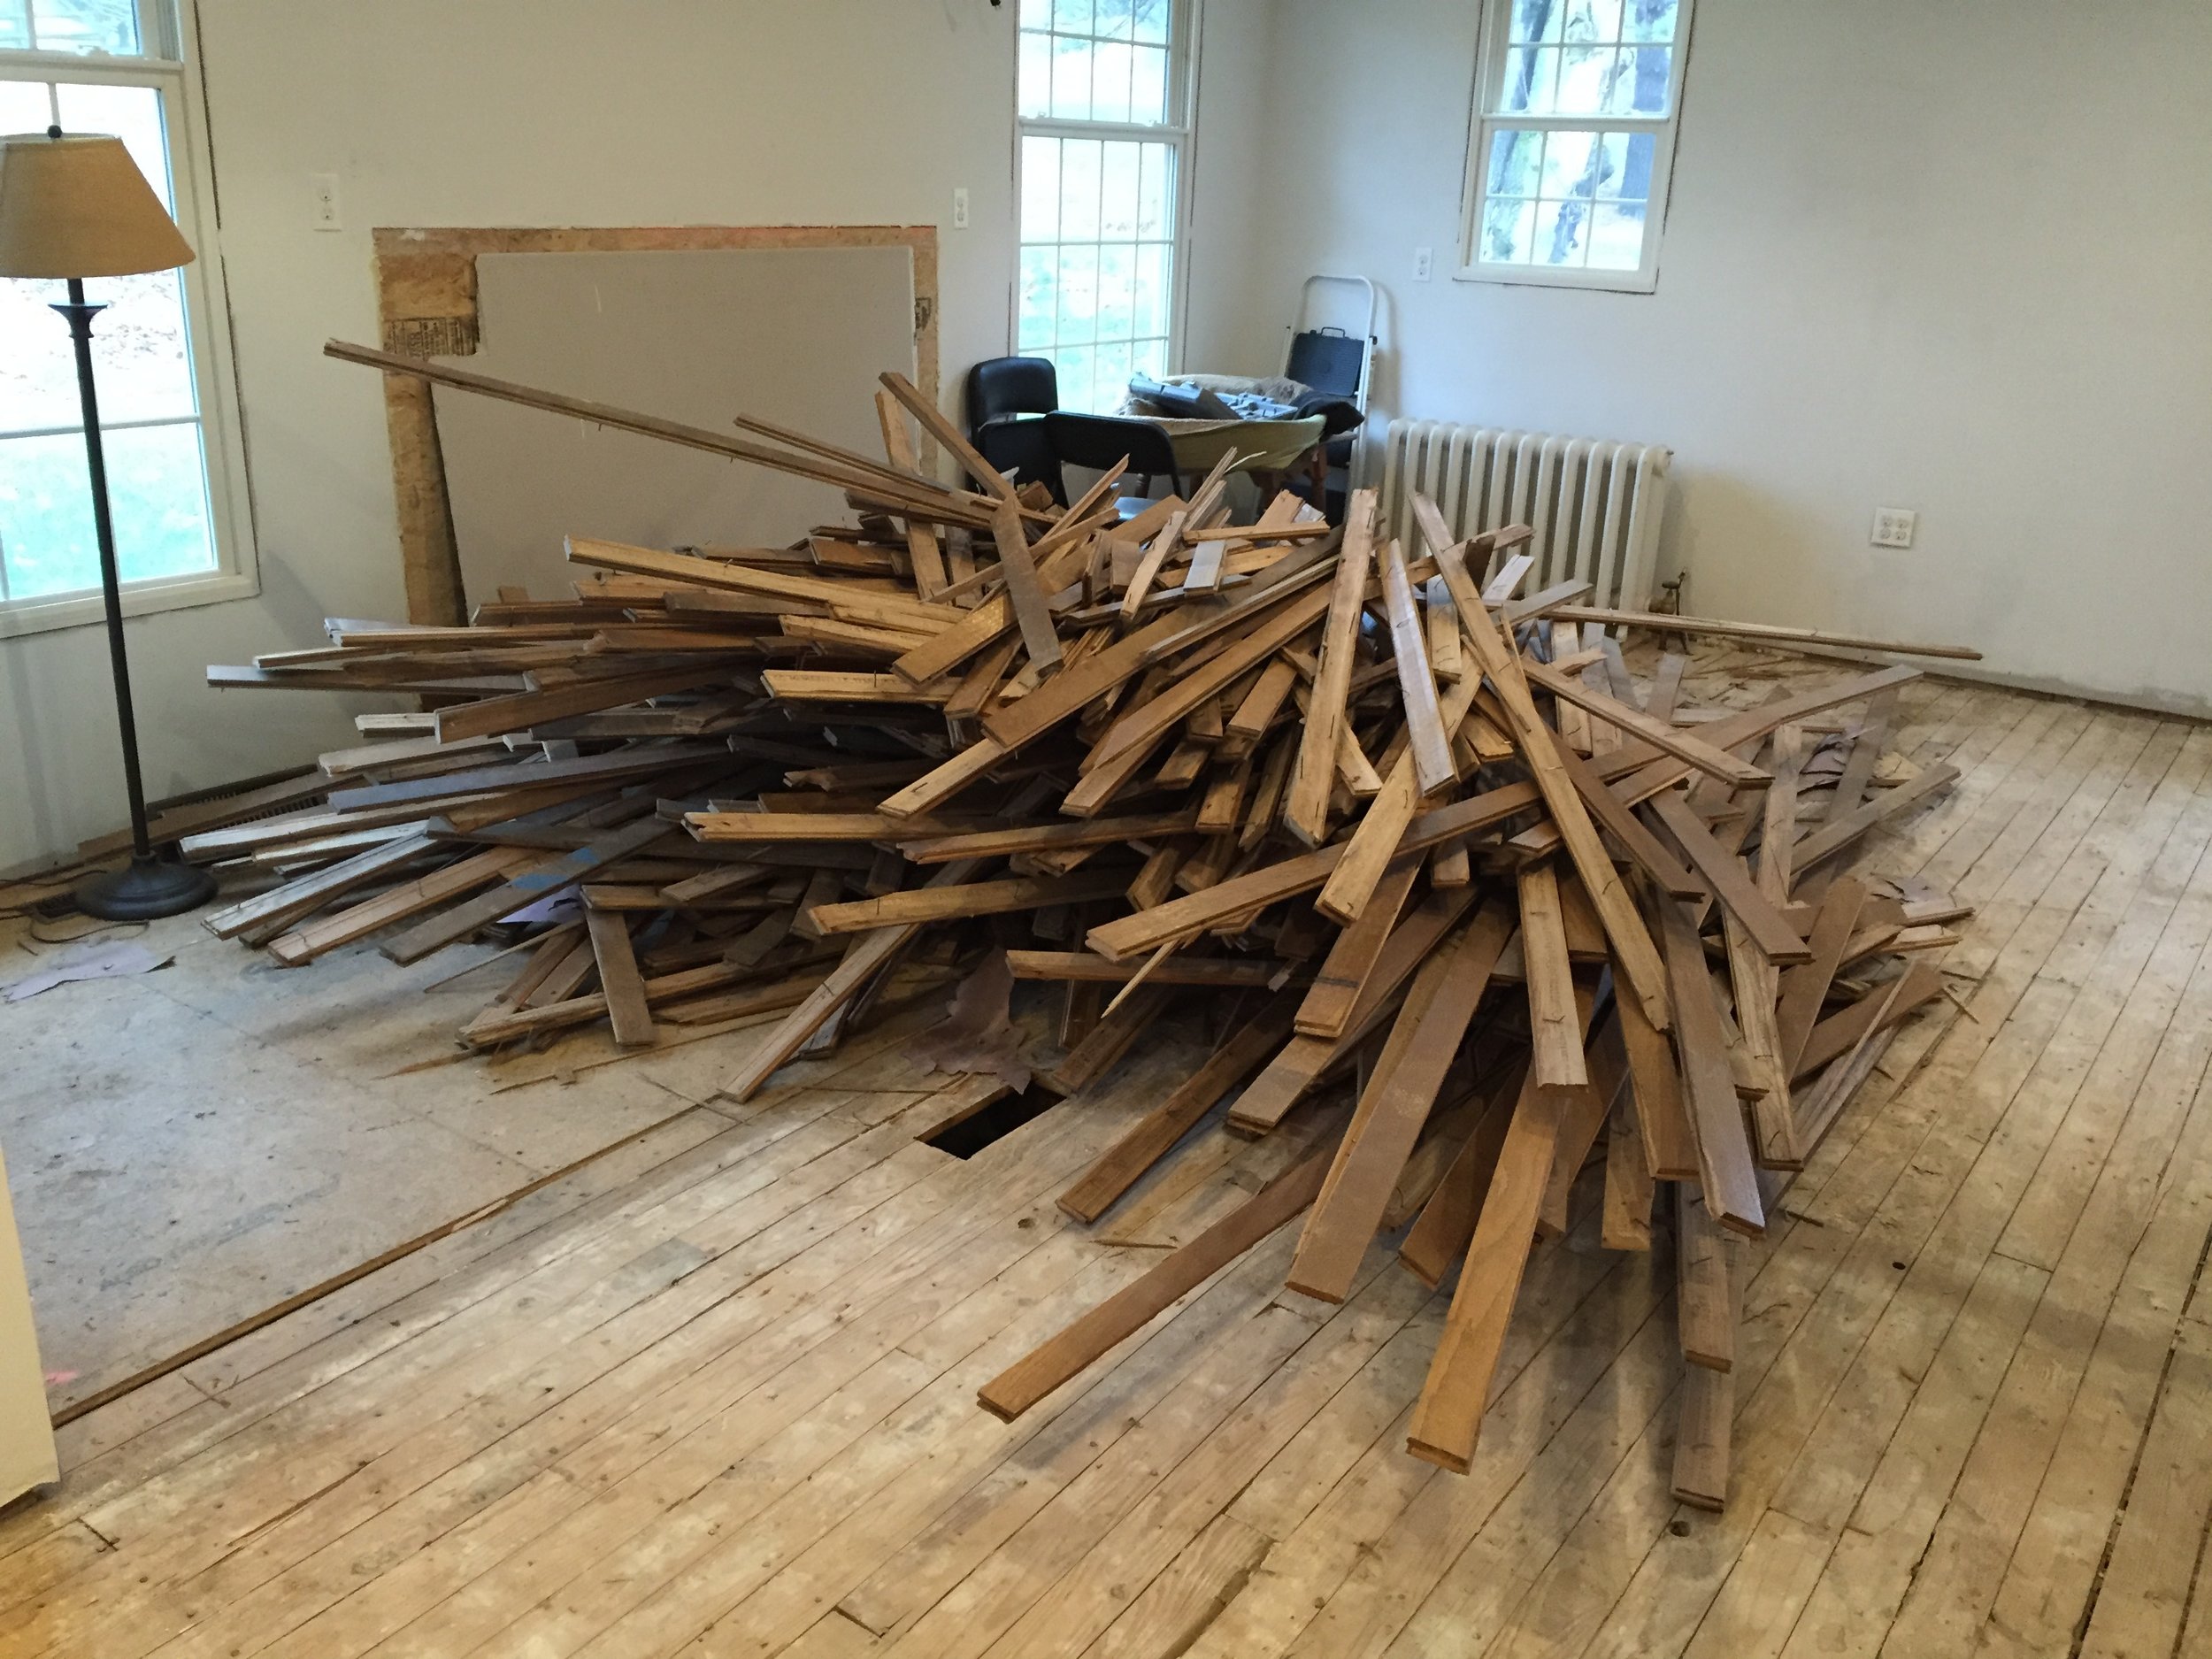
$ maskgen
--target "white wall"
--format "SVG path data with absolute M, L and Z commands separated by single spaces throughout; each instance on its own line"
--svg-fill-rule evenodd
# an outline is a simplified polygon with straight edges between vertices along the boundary
M 375 375 L 319 355 L 326 337 L 376 342 L 369 231 L 376 226 L 938 223 L 941 240 L 941 349 L 949 403 L 969 362 L 1006 351 L 1015 257 L 1012 71 L 1016 7 L 974 0 L 385 0 L 368 6 L 292 0 L 196 0 L 261 562 L 259 598 L 142 618 L 129 625 L 149 793 L 160 795 L 306 759 L 347 737 L 344 710 L 315 694 L 207 692 L 204 665 L 319 641 L 322 617 L 403 614 L 382 404 Z M 122 795 L 101 634 L 79 629 L 0 643 L 0 719 L 18 738 L 0 749 L 0 868 L 56 851 L 122 821 Z M 1226 49 L 1209 59 L 1225 86 L 1223 150 L 1231 156 L 1254 97 L 1237 79 L 1243 55 Z M 309 173 L 340 176 L 343 233 L 309 228 Z M 1250 38 L 1268 0 L 1211 0 L 1210 27 Z M 1200 159 L 1196 280 L 1216 259 L 1203 227 L 1213 172 Z M 949 228 L 955 186 L 971 188 L 972 230 Z
M 1385 411 L 1669 442 L 1681 484 L 1660 568 L 1690 570 L 1687 610 L 1978 645 L 1994 675 L 2197 712 L 2212 709 L 2212 541 L 2205 506 L 2212 385 L 2212 5 L 2185 0 L 2086 6 L 2067 0 L 1700 0 L 1658 293 L 1642 297 L 1453 281 L 1478 0 L 1275 0 L 1266 78 L 1295 101 L 1257 174 L 1240 333 L 1223 343 L 1224 365 L 1257 372 L 1280 362 L 1279 321 L 1305 272 L 1330 266 L 1367 272 L 1391 290 L 1378 405 Z M 1919 546 L 1898 554 L 1866 545 L 1878 503 L 1919 509 Z M 1436 249 L 1438 279 L 1409 281 L 1414 249 Z

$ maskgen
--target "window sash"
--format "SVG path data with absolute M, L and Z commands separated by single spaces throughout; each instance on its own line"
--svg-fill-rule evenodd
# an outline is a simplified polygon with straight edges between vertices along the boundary
M 1693 23 L 1694 0 L 1678 0 L 1665 116 L 1631 114 L 1571 115 L 1509 112 L 1500 109 L 1509 48 L 1512 0 L 1486 0 L 1473 94 L 1459 248 L 1461 280 L 1631 292 L 1655 290 L 1683 98 Z M 1483 260 L 1479 256 L 1479 237 L 1492 200 L 1533 198 L 1492 196 L 1489 188 L 1493 140 L 1499 131 L 1647 134 L 1655 140 L 1640 263 L 1633 270 L 1561 266 Z
M 146 87 L 160 97 L 172 196 L 180 228 L 201 256 L 180 270 L 195 408 L 192 414 L 102 420 L 104 433 L 188 424 L 198 426 L 214 559 L 213 568 L 180 576 L 143 578 L 124 583 L 124 611 L 129 615 L 248 596 L 258 591 L 256 553 L 219 256 L 215 246 L 217 220 L 196 86 L 186 71 L 184 23 L 164 0 L 139 0 L 142 42 L 170 55 L 128 57 L 0 50 L 0 81 Z M 98 621 L 104 611 L 97 588 L 32 597 L 0 599 L 0 638 Z M 79 434 L 81 424 L 10 430 L 7 439 Z

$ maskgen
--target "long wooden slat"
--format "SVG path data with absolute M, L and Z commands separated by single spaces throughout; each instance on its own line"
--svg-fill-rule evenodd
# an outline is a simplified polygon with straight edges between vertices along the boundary
M 1738 857 L 1717 841 L 1703 820 L 1678 790 L 1654 796 L 1648 806 L 1729 916 L 1742 926 L 1747 936 L 1776 963 L 1803 963 L 1811 954 L 1803 938 L 1752 880 Z
M 1309 847 L 1318 845 L 1325 838 L 1330 790 L 1353 669 L 1359 620 L 1373 547 L 1376 495 L 1372 490 L 1356 490 L 1348 507 L 1345 541 L 1328 595 L 1318 672 L 1283 814 L 1283 825 Z
M 1395 926 L 1400 912 L 1421 870 L 1418 854 L 1400 858 L 1382 877 L 1375 895 L 1358 920 L 1340 933 L 1298 1009 L 1295 1028 L 1303 1034 L 1333 1040 L 1342 1035 Z
M 979 1404 L 1002 1421 L 1012 1421 L 1082 1371 L 1168 1306 L 1305 1210 L 1317 1194 L 1331 1160 L 1329 1149 L 1313 1152 L 1231 1213 L 1164 1258 L 1151 1270 L 984 1385 L 978 1395 Z
M 1868 896 L 1863 884 L 1847 876 L 1832 883 L 1824 895 L 1808 941 L 1810 961 L 1784 975 L 1776 1018 L 1779 1057 L 1786 1075 L 1795 1077 L 1799 1063 Z
M 1427 653 L 1424 624 L 1407 572 L 1405 555 L 1400 544 L 1393 540 L 1378 553 L 1385 608 L 1392 636 L 1395 666 L 1417 795 L 1431 795 L 1456 779 L 1449 734 L 1458 723 L 1448 720 L 1440 703 L 1433 670 Z
M 1522 1061 L 1512 1067 L 1400 1247 L 1400 1261 L 1433 1291 L 1466 1254 L 1510 1125 L 1524 1095 L 1537 1087 Z
M 296 966 L 492 882 L 503 880 L 533 864 L 537 856 L 525 849 L 495 848 L 428 873 L 321 920 L 305 923 L 272 941 L 266 949 L 273 958 L 288 966 Z
M 1379 1224 L 1406 1159 L 1412 1152 L 1512 928 L 1510 914 L 1502 905 L 1487 908 L 1433 954 L 1417 974 L 1391 1034 L 1395 1064 L 1377 1065 L 1335 1154 L 1322 1194 L 1310 1214 L 1286 1280 L 1291 1287 L 1325 1301 L 1340 1302 L 1347 1295 Z
M 1748 1139 L 1728 1058 L 1720 1011 L 1701 942 L 1681 905 L 1669 899 L 1657 901 L 1680 1020 L 1675 1034 L 1686 1102 L 1697 1147 L 1700 1181 L 1707 1207 L 1720 1224 L 1754 1237 L 1764 1230 L 1764 1213 Z
M 1808 833 L 1795 846 L 1794 859 L 1798 868 L 1808 868 L 1839 850 L 1886 819 L 1897 816 L 1938 790 L 1947 787 L 1959 777 L 1956 769 L 1946 764 L 1929 767 L 1905 784 L 1884 791 L 1857 809 Z
M 1524 662 L 1524 669 L 1532 684 L 1621 729 L 1633 733 L 1655 749 L 1676 757 L 1735 788 L 1763 788 L 1770 780 L 1769 772 L 1698 738 L 1694 733 L 1655 718 L 1609 695 L 1594 691 L 1578 679 L 1536 662 Z
M 616 1043 L 626 1048 L 651 1046 L 659 1036 L 647 1002 L 643 982 L 624 916 L 595 909 L 587 910 L 586 924 Z
M 1749 640 L 1779 645 L 1801 644 L 1851 650 L 1874 650 L 1891 654 L 1980 661 L 1983 653 L 1962 646 L 1905 642 L 1824 631 L 1574 604 L 1559 606 L 1557 614 L 1603 625 L 1644 627 L 1663 634 L 1700 634 Z
M 1517 875 L 1523 958 L 1527 985 L 1533 1073 L 1540 1087 L 1564 1091 L 1582 1090 L 1589 1082 L 1557 875 L 1549 863 L 1540 863 L 1524 867 Z
M 1124 869 L 1064 877 L 1018 877 L 959 885 L 908 889 L 870 899 L 817 905 L 809 913 L 818 932 L 827 934 L 867 931 L 874 928 L 1020 911 L 1111 896 L 1126 887 L 1129 873 Z

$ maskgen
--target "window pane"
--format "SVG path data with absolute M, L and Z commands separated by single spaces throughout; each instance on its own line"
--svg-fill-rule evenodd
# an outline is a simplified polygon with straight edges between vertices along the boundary
M 1514 0 L 1510 39 L 1515 42 L 1555 42 L 1560 39 L 1564 6 L 1562 0 Z
M 1126 339 L 1102 343 L 1097 350 L 1095 364 L 1095 409 L 1097 412 L 1110 413 L 1118 410 L 1127 396 L 1133 352 Z
M 1056 325 L 1056 337 L 1063 342 L 1090 342 L 1094 337 L 1099 250 L 1094 245 L 1069 245 L 1060 250 Z
M 1141 144 L 1131 142 L 1103 143 L 1099 234 L 1106 240 L 1134 241 L 1140 211 L 1140 176 Z
M 1133 15 L 1134 38 L 1141 42 L 1164 44 L 1169 41 L 1171 0 L 1133 0 Z
M 102 52 L 119 55 L 136 55 L 141 51 L 135 0 L 31 0 L 35 50 L 46 51 Z
M 1168 54 L 1164 49 L 1140 46 L 1132 51 L 1132 90 L 1129 119 L 1134 122 L 1151 125 L 1164 125 L 1169 119 L 1167 104 L 1167 73 Z
M 1093 18 L 1093 0 L 1053 0 L 1052 27 L 1064 33 L 1087 34 L 1091 31 Z
M 170 212 L 174 212 L 160 96 L 154 88 L 81 84 L 60 84 L 57 93 L 61 123 L 67 131 L 108 134 L 121 137 L 133 159 Z
M 1060 208 L 1060 237 L 1064 240 L 1094 239 L 1099 234 L 1102 144 L 1097 141 L 1067 140 L 1061 143 Z
M 1093 48 L 1088 41 L 1056 35 L 1051 37 L 1053 47 L 1053 85 L 1051 113 L 1055 119 L 1084 119 L 1091 118 L 1092 59 Z
M 1131 47 L 1109 42 L 1097 47 L 1094 53 L 1092 113 L 1094 119 L 1120 122 L 1131 119 L 1132 73 Z
M 1152 243 L 1138 247 L 1134 259 L 1135 288 L 1133 318 L 1133 333 L 1141 336 L 1164 336 L 1168 331 L 1171 294 L 1171 250 L 1168 244 Z
M 1646 208 L 1642 203 L 1601 204 L 1597 207 L 1591 235 L 1587 264 L 1594 268 L 1613 270 L 1637 270 L 1642 264 Z
M 80 436 L 0 440 L 0 561 L 4 561 L 7 597 L 19 599 L 96 589 L 100 580 L 84 447 Z M 119 570 L 126 582 L 202 572 L 215 567 L 197 425 L 186 424 L 109 433 L 105 444 Z
M 1059 158 L 1061 140 L 1027 136 L 1022 141 L 1021 198 L 1018 239 L 1025 243 L 1056 241 L 1059 234 Z
M 1516 49 L 1509 52 L 1505 81 L 1499 105 L 1503 112 L 1542 114 L 1551 112 L 1555 98 L 1560 54 L 1556 49 Z
M 1604 153 L 1595 133 L 1586 131 L 1554 131 L 1548 134 L 1538 195 L 1551 197 L 1594 195 L 1594 165 L 1601 165 Z
M 1586 250 L 1588 206 L 1581 202 L 1540 202 L 1537 207 L 1533 255 L 1535 263 L 1556 266 L 1577 266 L 1582 265 Z
M 1624 20 L 1624 38 L 1634 41 L 1671 42 L 1676 38 L 1678 0 L 1627 0 Z
M 1622 48 L 1617 70 L 1609 89 L 1606 108 L 1608 113 L 1663 116 L 1667 110 L 1672 49 L 1665 47 Z
M 1096 337 L 1102 341 L 1126 340 L 1136 334 L 1134 288 L 1136 250 L 1133 245 L 1105 245 L 1099 250 L 1095 326 Z
M 1487 195 L 1509 196 L 1534 196 L 1538 192 L 1537 175 L 1544 147 L 1544 134 L 1535 131 L 1507 129 L 1494 133 Z
M 1141 152 L 1136 232 L 1139 239 L 1152 240 L 1171 236 L 1173 227 L 1172 150 L 1165 144 L 1145 144 L 1135 147 Z
M 1567 0 L 1567 12 L 1563 29 L 1566 41 L 1611 42 L 1619 39 L 1622 8 L 1621 0 Z
M 1164 375 L 1166 358 L 1166 342 L 1164 339 L 1140 339 L 1133 343 L 1131 371 L 1132 376 L 1141 375 L 1156 380 Z
M 1091 32 L 1102 38 L 1126 42 L 1132 37 L 1134 0 L 1095 0 L 1095 13 Z
M 1051 36 L 1025 29 L 1019 34 L 1018 80 L 1018 105 L 1019 114 L 1025 119 L 1048 115 L 1051 98 Z
M 1025 247 L 1021 253 L 1021 279 L 1018 319 L 1018 346 L 1022 351 L 1033 352 L 1055 342 L 1057 309 L 1056 247 Z
M 1044 29 L 1049 27 L 1052 15 L 1052 0 L 1020 0 L 1019 26 L 1025 29 Z
M 1616 58 L 1614 48 L 1568 46 L 1560 52 L 1557 90 L 1553 106 L 1555 112 L 1564 115 L 1596 114 L 1603 111 Z
M 1606 141 L 1613 164 L 1599 193 L 1601 197 L 1642 200 L 1648 198 L 1655 142 L 1655 136 L 1647 133 L 1608 134 Z
M 1098 412 L 1100 409 L 1094 380 L 1095 352 L 1088 343 L 1058 349 L 1052 355 L 1056 366 L 1058 388 L 1062 407 L 1083 412 Z
M 31 43 L 28 16 L 22 0 L 0 0 L 0 50 L 29 50 Z M 24 130 L 19 127 L 9 127 L 10 132 Z
M 1528 264 L 1533 242 L 1534 203 L 1501 199 L 1486 204 L 1478 257 L 1484 262 Z

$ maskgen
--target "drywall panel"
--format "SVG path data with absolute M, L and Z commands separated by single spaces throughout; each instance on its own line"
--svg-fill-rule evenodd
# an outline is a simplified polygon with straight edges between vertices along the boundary
M 476 259 L 480 346 L 458 366 L 735 435 L 730 418 L 741 412 L 871 455 L 882 446 L 872 395 L 883 370 L 914 373 L 912 258 L 904 247 L 483 255 Z M 567 534 L 662 547 L 683 544 L 783 545 L 818 523 L 847 516 L 835 488 L 670 444 L 445 388 L 435 393 L 441 441 L 465 592 L 475 602 L 508 584 L 554 597 L 573 579 L 561 555 Z

